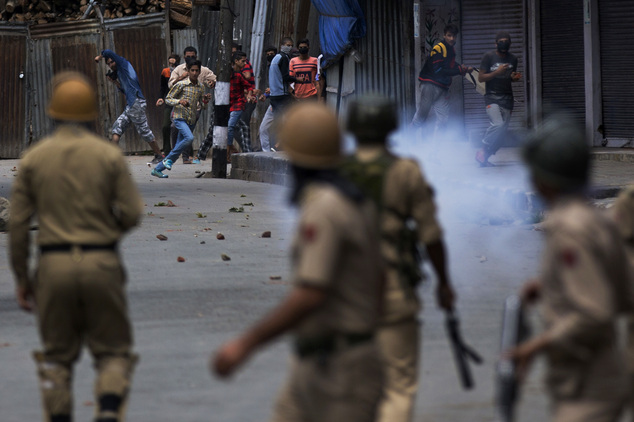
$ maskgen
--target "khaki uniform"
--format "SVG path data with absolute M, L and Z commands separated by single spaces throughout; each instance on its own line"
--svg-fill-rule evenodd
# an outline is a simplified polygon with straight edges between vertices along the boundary
M 368 201 L 362 206 L 355 204 L 330 185 L 314 183 L 304 188 L 300 202 L 301 212 L 298 230 L 292 248 L 293 279 L 295 284 L 323 289 L 329 292 L 325 304 L 301 322 L 294 332 L 296 353 L 292 363 L 290 375 L 276 402 L 272 422 L 320 422 L 325 421 L 374 422 L 382 385 L 382 369 L 373 336 L 378 320 L 383 272 L 374 221 L 375 215 L 372 204 Z
M 83 343 L 87 344 L 95 360 L 98 376 L 95 387 L 99 413 L 104 400 L 118 400 L 124 404 L 135 356 L 131 352 L 132 336 L 123 289 L 125 274 L 115 245 L 124 233 L 137 224 L 141 215 L 143 204 L 119 149 L 77 125 L 61 125 L 51 136 L 40 141 L 23 156 L 13 188 L 10 227 L 10 245 L 11 261 L 18 285 L 32 285 L 35 294 L 40 335 L 44 346 L 43 351 L 35 353 L 41 384 L 46 421 L 55 416 L 70 415 L 72 410 L 71 380 L 73 363 L 77 360 Z M 42 251 L 35 278 L 31 280 L 27 267 L 29 251 L 29 230 L 32 216 L 37 216 L 39 227 L 37 242 Z
M 616 222 L 622 237 L 625 240 L 626 248 L 633 274 L 634 274 L 634 186 L 630 186 L 621 193 L 615 202 L 612 209 L 612 214 Z M 630 380 L 630 393 L 629 406 L 631 415 L 629 420 L 634 420 L 634 316 L 630 315 L 627 319 L 627 363 Z
M 396 266 L 401 257 L 397 246 L 407 219 L 411 219 L 416 223 L 417 237 L 420 244 L 432 244 L 442 239 L 442 231 L 436 219 L 436 209 L 433 199 L 433 191 L 425 179 L 417 162 L 407 159 L 397 159 L 385 175 L 382 201 L 383 212 L 381 216 L 382 252 L 387 264 L 387 284 L 385 294 L 384 313 L 378 334 L 378 342 L 385 365 L 386 379 L 383 395 L 380 405 L 378 422 L 404 422 L 412 420 L 414 403 L 418 387 L 420 332 L 418 317 L 421 305 L 416 289 L 403 279 Z M 361 161 L 370 161 L 375 159 L 381 154 L 387 153 L 383 147 L 373 146 L 359 146 L 356 157 Z
M 545 223 L 546 241 L 541 274 L 542 288 L 543 315 L 546 332 L 553 342 L 545 351 L 548 364 L 546 382 L 553 403 L 553 420 L 559 422 L 586 421 L 601 422 L 616 421 L 624 409 L 629 388 L 623 353 L 617 347 L 616 318 L 631 306 L 630 269 L 616 226 L 605 216 L 576 198 L 564 198 L 555 204 Z

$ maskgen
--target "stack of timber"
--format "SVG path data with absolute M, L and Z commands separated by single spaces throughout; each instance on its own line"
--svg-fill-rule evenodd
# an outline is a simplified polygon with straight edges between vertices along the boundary
M 88 12 L 87 19 L 94 19 L 98 17 L 96 9 L 100 10 L 104 19 L 113 19 L 130 16 L 135 16 L 164 11 L 166 7 L 166 0 L 97 0 L 90 7 L 90 0 L 0 0 L 0 21 L 17 22 L 25 22 L 41 24 L 53 22 L 59 22 L 79 20 Z M 178 2 L 178 13 L 191 16 L 191 0 L 184 0 L 176 1 L 172 0 L 173 4 Z

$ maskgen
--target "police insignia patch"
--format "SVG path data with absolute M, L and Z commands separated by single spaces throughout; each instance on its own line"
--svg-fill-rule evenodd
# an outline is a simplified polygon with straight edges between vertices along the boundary
M 302 239 L 306 241 L 307 242 L 311 242 L 315 240 L 317 234 L 317 230 L 315 226 L 313 225 L 304 225 L 301 230 L 302 235 Z
M 575 266 L 577 259 L 577 255 L 575 251 L 571 249 L 567 249 L 563 251 L 562 250 L 561 257 L 562 260 L 566 266 L 571 267 Z

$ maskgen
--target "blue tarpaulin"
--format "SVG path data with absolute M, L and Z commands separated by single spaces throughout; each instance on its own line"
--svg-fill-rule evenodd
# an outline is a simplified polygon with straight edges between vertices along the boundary
M 360 6 L 357 0 L 312 0 L 312 3 L 319 13 L 319 28 L 321 48 L 324 59 L 322 66 L 326 67 L 331 64 L 349 49 L 353 41 L 366 35 L 366 23 Z

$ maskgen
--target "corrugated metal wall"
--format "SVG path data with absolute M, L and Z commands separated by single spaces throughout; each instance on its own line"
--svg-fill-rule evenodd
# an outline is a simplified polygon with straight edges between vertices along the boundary
M 358 95 L 369 92 L 380 92 L 394 99 L 402 110 L 411 118 L 415 102 L 415 81 L 414 60 L 412 6 L 411 1 L 400 0 L 391 2 L 379 0 L 360 1 L 367 23 L 367 33 L 365 37 L 357 41 L 357 49 L 363 61 L 356 64 L 356 90 Z M 337 85 L 338 72 L 328 71 L 328 86 Z
M 218 47 L 218 35 L 217 31 L 220 12 L 207 7 L 194 7 L 192 18 L 192 27 L 197 28 L 199 57 L 202 63 L 206 66 L 215 71 Z
M 234 22 L 234 31 L 233 35 L 234 41 L 242 46 L 242 51 L 246 52 L 249 56 L 250 53 L 252 28 L 254 16 L 254 8 L 255 2 L 251 0 L 245 1 L 236 0 L 235 3 L 233 12 L 235 17 Z
M 2 121 L 0 125 L 0 158 L 17 158 L 20 152 L 27 147 L 27 133 L 26 116 L 27 106 L 26 99 L 28 77 L 20 78 L 20 74 L 28 70 L 27 60 L 26 27 L 15 26 L 8 28 L 0 28 L 0 57 L 2 73 L 0 80 L 0 114 Z
M 30 94 L 30 120 L 32 128 L 32 141 L 36 141 L 49 133 L 53 130 L 53 121 L 46 116 L 46 107 L 50 99 L 50 80 L 54 74 L 66 70 L 74 70 L 85 74 L 97 85 L 97 76 L 98 70 L 93 59 L 98 54 L 101 41 L 99 21 L 93 20 L 54 23 L 32 26 L 29 30 L 29 43 L 30 47 L 29 60 Z M 102 118 L 95 120 L 96 127 L 99 133 L 105 133 Z M 100 117 L 108 110 L 104 101 L 99 101 Z
M 94 59 L 104 47 L 104 36 L 107 46 L 130 61 L 135 68 L 148 104 L 147 114 L 150 126 L 155 135 L 160 134 L 162 123 L 162 110 L 154 106 L 160 90 L 160 73 L 166 62 L 166 21 L 163 12 L 126 18 L 105 21 L 103 26 L 96 20 L 73 21 L 27 26 L 8 25 L 0 27 L 0 47 L 6 60 L 3 64 L 3 76 L 0 80 L 0 92 L 3 98 L 0 113 L 3 117 L 3 123 L 0 127 L 0 158 L 16 158 L 30 143 L 35 142 L 49 133 L 53 128 L 53 123 L 46 115 L 46 107 L 50 98 L 50 81 L 54 74 L 64 70 L 75 70 L 83 73 L 94 82 L 98 92 L 99 117 L 95 122 L 96 131 L 106 137 L 110 137 L 111 126 L 125 106 L 124 97 L 118 94 L 113 84 L 106 82 L 105 74 L 108 69 L 103 62 L 96 66 Z M 148 151 L 149 147 L 131 128 L 123 137 L 122 146 L 125 152 Z M 19 78 L 20 71 L 24 71 L 24 79 Z

